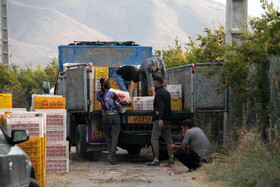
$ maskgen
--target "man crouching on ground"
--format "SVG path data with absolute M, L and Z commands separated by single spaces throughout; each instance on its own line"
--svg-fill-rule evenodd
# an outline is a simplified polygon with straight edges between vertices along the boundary
M 176 145 L 172 144 L 171 143 L 170 148 L 174 153 L 175 151 L 174 156 L 183 164 L 187 167 L 189 168 L 189 172 L 193 171 L 200 167 L 200 163 L 202 160 L 206 160 L 211 157 L 212 153 L 212 147 L 210 141 L 201 129 L 197 127 L 193 127 L 193 125 L 192 121 L 187 119 L 182 122 L 181 127 L 184 134 L 184 139 L 181 145 Z

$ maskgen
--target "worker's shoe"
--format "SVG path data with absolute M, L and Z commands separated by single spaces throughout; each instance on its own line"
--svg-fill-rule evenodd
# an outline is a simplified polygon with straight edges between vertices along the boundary
M 116 158 L 115 156 L 109 155 L 107 158 L 107 159 L 110 163 L 111 165 L 115 165 L 117 163 Z
M 146 165 L 151 166 L 159 166 L 160 165 L 159 161 L 154 160 L 150 162 L 146 162 Z

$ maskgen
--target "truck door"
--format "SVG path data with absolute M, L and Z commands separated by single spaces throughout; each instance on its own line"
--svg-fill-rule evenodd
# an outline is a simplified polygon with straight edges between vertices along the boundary
M 68 111 L 78 111 L 82 112 L 83 111 L 87 111 L 88 109 L 87 86 L 87 71 L 85 67 L 77 67 L 79 68 L 72 69 L 68 69 L 66 72 L 66 77 L 67 77 L 66 81 L 67 87 L 66 85 L 67 95 L 67 102 L 66 100 L 67 105 L 66 106 Z

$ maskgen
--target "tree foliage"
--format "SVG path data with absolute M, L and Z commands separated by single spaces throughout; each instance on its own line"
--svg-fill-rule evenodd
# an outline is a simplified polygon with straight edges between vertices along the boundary
M 6 66 L 0 63 L 0 93 L 11 93 L 13 96 L 13 107 L 28 107 L 30 104 L 32 94 L 42 94 L 42 85 L 43 81 L 49 81 L 52 88 L 55 84 L 58 71 L 58 66 L 57 59 L 53 59 L 47 66 L 43 68 L 39 65 L 35 69 L 28 67 L 24 69 L 14 65 Z
M 175 40 L 175 48 L 170 48 L 159 53 L 163 58 L 166 63 L 168 68 L 192 63 L 215 62 L 224 62 L 224 68 L 214 69 L 212 73 L 218 73 L 220 76 L 220 81 L 225 81 L 226 85 L 231 87 L 237 94 L 242 102 L 248 102 L 248 98 L 251 103 L 257 102 L 266 103 L 268 99 L 267 81 L 268 59 L 270 55 L 280 56 L 280 13 L 273 5 L 273 3 L 269 3 L 265 0 L 261 0 L 262 7 L 266 12 L 259 17 L 251 19 L 249 23 L 250 27 L 250 31 L 244 28 L 244 32 L 239 37 L 241 44 L 234 43 L 231 45 L 225 43 L 225 30 L 224 26 L 212 29 L 205 28 L 203 35 L 198 35 L 196 41 L 189 37 L 189 42 L 186 44 L 184 52 L 182 46 L 178 44 L 178 39 Z

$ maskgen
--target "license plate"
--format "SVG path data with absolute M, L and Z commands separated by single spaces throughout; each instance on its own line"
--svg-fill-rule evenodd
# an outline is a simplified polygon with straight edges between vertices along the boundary
M 104 132 L 102 131 L 95 131 L 95 136 L 104 136 Z
M 152 116 L 128 116 L 127 118 L 129 119 L 127 120 L 129 124 L 140 124 L 147 123 L 145 124 L 150 124 L 154 123 L 152 121 Z

